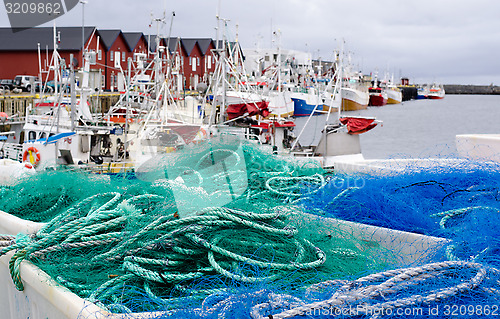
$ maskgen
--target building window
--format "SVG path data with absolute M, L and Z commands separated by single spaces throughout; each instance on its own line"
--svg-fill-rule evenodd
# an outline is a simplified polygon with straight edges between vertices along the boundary
M 192 71 L 196 71 L 197 61 L 195 57 L 193 57 L 192 60 Z
M 102 60 L 102 50 L 98 50 L 98 60 Z
M 198 57 L 196 58 L 197 66 L 201 65 L 200 64 L 200 58 Z
M 208 69 L 211 69 L 212 65 L 211 56 L 209 56 L 211 55 L 207 56 L 207 65 Z
M 114 59 L 114 51 L 111 50 L 110 53 L 110 61 L 113 61 Z
M 122 52 L 122 62 L 126 62 L 125 61 L 126 56 L 125 58 L 125 52 Z

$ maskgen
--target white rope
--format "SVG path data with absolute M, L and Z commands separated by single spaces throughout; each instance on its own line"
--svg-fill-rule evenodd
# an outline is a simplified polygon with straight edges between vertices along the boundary
M 317 312 L 326 309 L 332 309 L 347 305 L 359 304 L 363 307 L 355 307 L 356 311 L 350 315 L 357 315 L 379 313 L 383 310 L 405 307 L 420 304 L 426 304 L 443 300 L 464 292 L 476 289 L 487 276 L 487 270 L 483 265 L 474 262 L 454 261 L 428 264 L 420 267 L 393 270 L 381 273 L 373 274 L 354 281 L 344 281 L 336 280 L 325 282 L 311 286 L 306 292 L 306 296 L 315 291 L 331 286 L 341 286 L 329 299 L 299 306 L 276 314 L 263 317 L 261 310 L 271 309 L 274 303 L 260 304 L 254 307 L 251 312 L 252 318 L 268 318 L 279 319 L 290 318 Z M 431 280 L 451 269 L 468 269 L 477 270 L 477 274 L 472 278 L 455 286 L 428 291 L 426 296 L 417 294 L 408 297 L 380 303 L 369 303 L 369 301 L 376 302 L 377 296 L 387 300 L 391 294 L 396 295 L 400 291 L 410 286 L 419 285 L 422 281 Z M 487 269 L 490 273 L 497 275 L 499 270 L 493 269 Z M 385 280 L 381 284 L 365 285 L 372 283 L 379 282 Z M 498 294 L 497 290 L 484 288 L 485 291 L 493 290 Z

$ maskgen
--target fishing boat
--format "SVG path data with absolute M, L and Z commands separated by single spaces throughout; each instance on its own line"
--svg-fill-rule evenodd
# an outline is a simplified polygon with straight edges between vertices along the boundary
M 388 102 L 388 95 L 385 90 L 380 87 L 371 87 L 368 89 L 369 93 L 369 102 L 368 106 L 383 106 L 387 104 Z
M 402 93 L 400 89 L 396 86 L 392 84 L 388 84 L 386 87 L 385 91 L 387 95 L 387 104 L 398 104 L 402 102 Z
M 113 139 L 118 140 L 116 127 L 107 123 L 97 122 L 92 117 L 88 101 L 89 92 L 88 85 L 90 62 L 97 55 L 96 51 L 88 50 L 84 58 L 84 76 L 81 82 L 80 93 L 80 98 L 76 100 L 76 89 L 74 75 L 74 65 L 70 63 L 69 68 L 63 71 L 70 73 L 71 97 L 66 96 L 63 92 L 58 92 L 58 85 L 63 69 L 63 64 L 57 49 L 57 32 L 54 24 L 54 47 L 52 63 L 46 77 L 53 71 L 55 87 L 54 94 L 44 95 L 34 101 L 33 105 L 28 106 L 25 120 L 22 127 L 22 134 L 18 131 L 19 136 L 24 136 L 22 143 L 11 143 L 11 151 L 17 144 L 19 153 L 9 152 L 10 159 L 29 163 L 37 168 L 43 168 L 55 165 L 64 164 L 72 165 L 97 163 L 102 160 L 101 155 L 113 156 L 111 145 Z
M 367 109 L 369 102 L 370 98 L 368 90 L 368 86 L 362 80 L 362 75 L 358 72 L 352 72 L 351 67 L 350 56 L 348 56 L 348 63 L 344 66 L 342 63 L 343 72 L 344 76 L 343 77 L 342 86 L 340 91 L 341 99 L 341 111 L 355 111 L 360 110 Z
M 320 93 L 313 87 L 308 87 L 305 92 L 293 92 L 291 95 L 294 105 L 294 116 L 298 117 L 302 117 L 312 115 L 310 114 L 317 115 L 333 112 L 337 112 L 338 104 L 338 96 L 336 100 L 336 95 L 330 94 L 327 96 L 326 92 Z
M 417 99 L 427 99 L 429 94 L 429 89 L 428 85 L 419 85 L 417 88 Z
M 294 114 L 294 102 L 291 96 L 291 92 L 287 91 L 282 91 L 281 89 L 277 91 L 276 90 L 270 91 L 266 94 L 264 92 L 264 98 L 269 102 L 268 107 L 270 114 L 268 116 L 278 118 L 291 118 Z
M 294 102 L 294 109 L 295 107 L 294 115 L 298 117 L 313 115 L 317 115 L 338 112 L 341 103 L 340 92 L 340 80 L 339 76 L 340 70 L 337 62 L 335 67 L 331 69 L 324 82 L 316 81 L 316 86 L 309 86 L 305 89 L 299 89 L 295 92 L 292 93 L 292 99 Z M 322 85 L 319 83 L 325 83 Z
M 360 134 L 367 132 L 377 126 L 379 122 L 374 117 L 349 116 L 345 115 L 343 109 L 337 108 L 337 113 L 328 113 L 325 118 L 319 141 L 308 145 L 300 145 L 300 138 L 307 129 L 313 114 L 311 113 L 299 134 L 289 150 L 290 154 L 298 159 L 305 160 L 316 160 L 322 168 L 339 169 L 339 165 L 345 162 L 347 163 L 365 160 L 361 152 Z M 334 93 L 344 90 L 342 80 L 343 76 L 342 57 L 336 63 L 336 68 L 335 84 L 333 90 Z M 333 121 L 329 120 L 333 114 Z
M 174 117 L 168 109 L 175 109 L 175 104 L 160 72 L 152 73 L 150 68 L 140 69 L 136 76 L 126 81 L 126 88 L 117 104 L 105 115 L 92 113 L 88 99 L 90 93 L 88 72 L 91 61 L 95 59 L 98 50 L 87 50 L 84 57 L 83 74 L 79 87 L 76 86 L 74 67 L 71 63 L 68 69 L 63 69 L 57 47 L 55 39 L 52 63 L 49 72 L 53 72 L 54 82 L 58 83 L 63 71 L 70 75 L 71 97 L 57 90 L 52 94 L 35 99 L 33 105 L 28 107 L 22 129 L 24 137 L 23 143 L 10 143 L 12 147 L 6 149 L 12 150 L 17 144 L 19 153 L 9 152 L 10 159 L 29 163 L 38 169 L 42 169 L 64 165 L 89 170 L 100 173 L 124 173 L 132 171 L 138 165 L 159 153 L 169 152 L 182 145 L 190 144 L 196 139 L 206 138 L 206 134 L 201 136 L 196 136 L 200 130 L 200 123 L 193 124 L 182 121 L 183 112 L 176 112 Z M 154 70 L 159 63 L 159 48 L 150 66 Z M 146 73 L 152 75 L 154 80 L 144 81 Z M 142 91 L 138 90 L 138 86 L 146 88 Z M 56 37 L 56 29 L 54 25 L 54 40 Z M 78 90 L 80 97 L 75 97 Z
M 224 34 L 222 41 L 217 40 L 218 47 L 216 51 L 216 66 L 210 82 L 211 84 L 202 100 L 208 100 L 209 93 L 213 92 L 213 98 L 210 105 L 203 105 L 202 113 L 204 128 L 213 137 L 228 135 L 237 136 L 242 139 L 269 149 L 274 153 L 278 153 L 290 146 L 294 138 L 293 130 L 295 126 L 294 120 L 289 116 L 295 112 L 291 108 L 291 100 L 288 90 L 282 90 L 279 78 L 279 68 L 277 68 L 273 79 L 265 85 L 252 85 L 253 82 L 248 80 L 240 52 L 239 44 L 228 42 Z M 267 91 L 257 88 L 258 86 L 267 87 Z M 276 86 L 277 90 L 270 90 Z M 258 81 L 258 83 L 264 84 L 264 82 Z
M 354 111 L 366 109 L 369 103 L 369 94 L 367 88 L 362 86 L 356 85 L 351 82 L 348 87 L 342 87 L 341 91 L 342 105 L 341 107 L 342 111 Z
M 445 96 L 445 91 L 443 85 L 439 84 L 434 84 L 429 88 L 429 92 L 427 97 L 430 99 L 443 99 Z

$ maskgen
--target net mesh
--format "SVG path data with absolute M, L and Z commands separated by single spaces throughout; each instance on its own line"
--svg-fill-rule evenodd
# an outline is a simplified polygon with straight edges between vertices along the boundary
M 426 169 L 404 168 L 405 173 L 346 175 L 325 171 L 312 162 L 298 162 L 272 155 L 253 145 L 224 137 L 155 158 L 138 167 L 133 178 L 121 176 L 113 177 L 70 171 L 46 171 L 12 186 L 1 188 L 0 209 L 21 218 L 44 223 L 43 228 L 34 235 L 0 238 L 11 243 L 3 245 L 2 254 L 12 251 L 10 269 L 14 284 L 23 290 L 19 265 L 22 260 L 29 260 L 46 272 L 58 283 L 107 311 L 123 314 L 145 312 L 152 318 L 290 318 L 300 317 L 329 318 L 334 316 L 364 318 L 393 317 L 446 317 L 453 315 L 468 317 L 486 311 L 492 314 L 499 299 L 497 262 L 499 168 L 495 165 L 465 162 Z M 402 239 L 408 234 L 348 223 L 337 223 L 336 219 L 350 221 L 418 234 L 436 236 L 447 239 L 406 250 Z M 474 309 L 459 307 L 473 305 Z

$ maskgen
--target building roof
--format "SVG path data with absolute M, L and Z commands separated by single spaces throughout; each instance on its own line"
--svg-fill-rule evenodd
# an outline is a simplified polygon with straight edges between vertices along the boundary
M 185 50 L 187 54 L 187 56 L 190 56 L 192 51 L 197 44 L 197 40 L 196 39 L 192 39 L 182 38 L 181 41 L 181 43 Z M 203 51 L 202 53 L 204 53 Z
M 107 52 L 109 50 L 116 41 L 120 35 L 124 36 L 123 35 L 121 30 L 103 30 L 99 29 L 98 32 L 102 39 L 103 43 L 106 48 Z M 130 51 L 130 46 L 125 39 L 125 43 Z
M 38 49 L 38 43 L 40 43 L 40 48 L 52 50 L 54 49 L 53 44 L 53 27 L 44 27 L 42 28 L 32 28 L 14 33 L 11 28 L 0 28 L 0 51 L 32 51 Z M 80 51 L 82 46 L 82 27 L 60 27 L 55 30 L 60 34 L 60 41 L 58 44 L 58 50 L 63 51 Z M 84 27 L 84 42 L 86 43 L 95 31 L 96 27 Z
M 213 44 L 215 48 L 215 44 L 214 41 L 210 38 L 200 38 L 202 39 L 197 39 L 198 44 L 203 54 L 206 54 L 210 46 L 210 44 Z
M 147 44 L 147 40 L 142 32 L 122 32 L 123 35 L 128 45 L 131 50 L 135 49 L 141 38 L 145 38 L 144 39 Z

